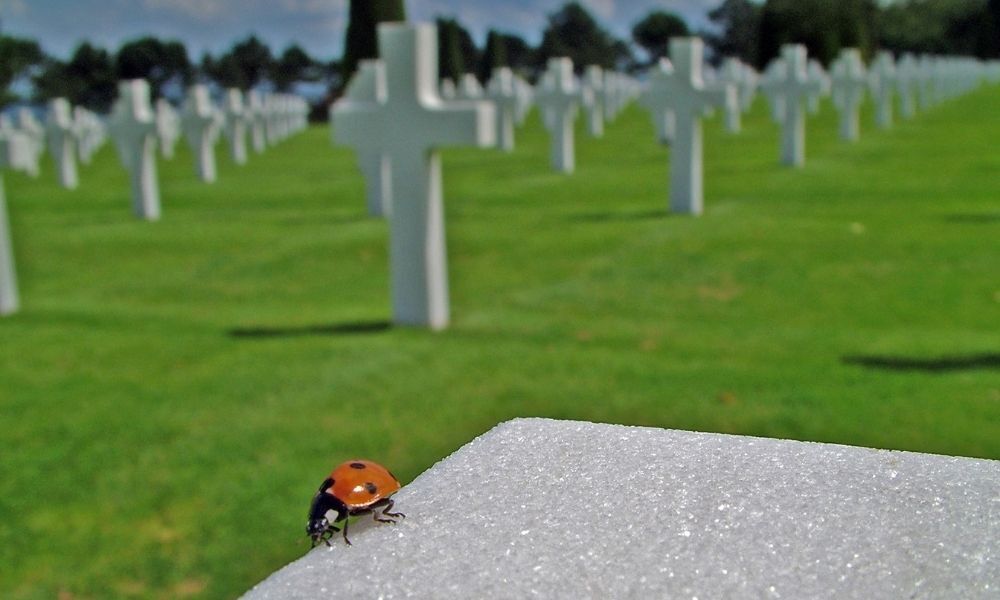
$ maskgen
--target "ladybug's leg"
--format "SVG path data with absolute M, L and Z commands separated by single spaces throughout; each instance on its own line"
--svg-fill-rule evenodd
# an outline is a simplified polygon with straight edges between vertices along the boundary
M 394 501 L 389 497 L 386 501 L 386 506 L 382 511 L 382 515 L 390 517 L 405 518 L 405 514 L 397 512 L 395 513 L 389 512 L 394 505 Z
M 351 546 L 353 544 L 349 540 L 347 536 L 348 532 L 348 519 L 345 517 L 342 532 L 343 538 L 347 545 Z
M 391 502 L 387 499 L 383 499 L 371 505 L 370 510 L 374 520 L 378 522 L 395 524 L 396 521 L 379 517 L 378 509 L 386 506 L 387 502 Z M 386 515 L 383 511 L 382 516 Z

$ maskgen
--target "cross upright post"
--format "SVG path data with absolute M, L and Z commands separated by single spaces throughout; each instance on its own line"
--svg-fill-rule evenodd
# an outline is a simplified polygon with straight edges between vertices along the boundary
M 563 173 L 571 173 L 575 170 L 574 123 L 582 97 L 582 92 L 576 80 L 571 59 L 563 57 L 549 58 L 545 82 L 538 91 L 536 101 L 548 115 L 547 119 L 551 137 L 551 162 L 554 169 Z
M 195 157 L 197 175 L 204 183 L 214 183 L 217 177 L 215 153 L 214 148 L 219 133 L 218 120 L 215 107 L 210 98 L 208 89 L 205 85 L 198 84 L 189 88 L 182 114 L 182 124 L 185 135 Z
M 841 139 L 848 141 L 857 141 L 860 136 L 860 127 L 859 110 L 866 93 L 866 76 L 865 69 L 859 49 L 854 48 L 843 48 L 834 66 L 832 76 L 832 85 L 836 106 L 840 113 L 840 126 L 839 130 Z
M 225 133 L 230 143 L 230 155 L 234 163 L 238 165 L 243 165 L 247 163 L 246 133 L 247 121 L 247 112 L 242 91 L 232 87 L 226 93 L 224 109 L 225 123 Z
M 665 78 L 660 92 L 664 97 L 660 100 L 675 113 L 675 136 L 671 149 L 669 211 L 677 213 L 699 215 L 703 212 L 703 139 L 701 118 L 706 110 L 735 102 L 736 88 L 727 84 L 708 87 L 702 78 L 703 58 L 703 42 L 699 37 L 686 38 L 674 38 L 670 43 L 670 54 L 674 72 Z
M 516 118 L 519 103 L 515 77 L 512 70 L 508 67 L 500 67 L 494 70 L 493 75 L 487 87 L 486 95 L 495 104 L 496 118 L 497 143 L 499 148 L 507 152 L 514 151 L 515 141 L 514 125 Z
M 169 101 L 164 98 L 160 98 L 155 105 L 155 114 L 157 133 L 160 149 L 160 153 L 163 158 L 170 160 L 174 158 L 176 143 L 180 133 L 180 120 L 176 111 Z
M 391 213 L 391 167 L 388 154 L 383 151 L 384 142 L 380 137 L 353 138 L 347 144 L 355 150 L 359 167 L 365 180 L 368 212 L 372 217 L 388 217 Z M 356 110 L 366 110 L 371 104 L 382 105 L 386 102 L 387 88 L 384 62 L 377 59 L 364 59 L 358 62 L 358 68 L 351 80 L 343 97 L 330 107 L 331 139 L 335 145 L 342 137 L 335 127 L 335 113 Z
M 148 83 L 140 79 L 119 82 L 119 96 L 114 105 L 109 120 L 109 129 L 116 145 L 122 164 L 131 175 L 133 210 L 139 218 L 152 221 L 158 220 L 160 216 L 160 199 L 155 158 L 156 146 L 156 124 L 150 100 L 150 91 Z
M 603 69 L 597 65 L 589 65 L 586 69 L 584 78 L 585 98 L 584 106 L 587 120 L 588 134 L 594 138 L 602 138 L 604 133 L 604 104 L 603 91 L 605 86 Z
M 12 314 L 19 310 L 20 304 L 12 242 L 9 225 L 2 175 L 2 171 L 7 168 L 28 172 L 37 167 L 33 164 L 38 161 L 38 156 L 31 147 L 32 141 L 22 133 L 11 131 L 0 131 L 0 317 Z
M 78 188 L 79 182 L 76 160 L 76 132 L 70 102 L 65 98 L 54 98 L 49 104 L 49 111 L 46 122 L 46 131 L 49 148 L 58 172 L 60 185 L 66 189 L 72 190 Z
M 782 47 L 782 61 L 784 65 L 783 77 L 770 79 L 765 85 L 776 98 L 781 100 L 784 105 L 782 129 L 781 159 L 783 164 L 800 168 L 805 162 L 805 114 L 802 101 L 810 95 L 822 91 L 821 82 L 810 78 L 807 72 L 807 52 L 804 46 L 797 44 L 787 44 Z
M 390 220 L 390 262 L 393 315 L 396 323 L 443 330 L 450 320 L 440 147 L 470 145 L 485 148 L 496 143 L 493 105 L 485 101 L 443 102 L 439 96 L 437 84 L 437 38 L 434 26 L 383 22 L 378 28 L 380 55 L 386 66 L 387 95 L 385 103 L 347 106 L 334 112 L 334 129 L 345 144 L 368 137 L 380 139 L 391 164 L 392 192 L 392 212 Z
M 893 115 L 892 110 L 893 96 L 896 84 L 896 71 L 894 58 L 890 52 L 884 51 L 878 53 L 874 62 L 870 69 L 870 82 L 876 105 L 876 125 L 883 129 L 891 128 L 893 121 Z

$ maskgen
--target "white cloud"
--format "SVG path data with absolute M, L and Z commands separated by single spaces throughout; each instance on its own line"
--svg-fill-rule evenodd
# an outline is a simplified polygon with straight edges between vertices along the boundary
M 610 19 L 614 17 L 616 10 L 616 0 L 584 0 L 584 3 L 601 18 L 606 19 Z
M 0 14 L 12 16 L 17 15 L 25 15 L 28 11 L 28 6 L 24 0 L 0 0 Z
M 281 0 L 281 6 L 288 12 L 326 15 L 333 14 L 341 14 L 345 12 L 347 7 L 347 0 Z
M 227 2 L 224 0 L 144 0 L 144 8 L 151 10 L 157 10 L 174 12 L 201 20 L 206 20 L 214 18 L 228 11 Z

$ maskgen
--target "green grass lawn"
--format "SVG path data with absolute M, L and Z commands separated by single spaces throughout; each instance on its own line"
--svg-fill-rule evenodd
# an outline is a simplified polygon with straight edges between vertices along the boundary
M 778 167 L 778 135 L 760 99 L 739 138 L 724 134 L 720 117 L 706 122 L 706 214 L 700 219 L 665 214 L 668 152 L 655 144 L 647 115 L 633 106 L 597 141 L 578 136 L 578 174 L 566 177 L 549 171 L 547 141 L 536 114 L 519 136 L 517 152 L 449 150 L 444 157 L 453 326 L 443 333 L 381 327 L 389 314 L 386 224 L 365 217 L 362 183 L 350 151 L 329 148 L 327 128 L 316 127 L 236 169 L 219 146 L 220 182 L 210 187 L 196 182 L 187 149 L 161 168 L 164 220 L 150 225 L 131 218 L 127 181 L 109 145 L 83 173 L 80 191 L 59 190 L 49 163 L 41 180 L 5 175 L 25 310 L 0 322 L 0 598 L 232 597 L 303 552 L 306 509 L 316 486 L 336 462 L 356 456 L 379 460 L 407 482 L 478 434 L 511 417 L 540 416 L 797 439 L 1000 459 L 1000 119 L 996 86 L 944 105 L 886 132 L 874 131 L 866 112 L 862 142 L 851 146 L 836 139 L 836 116 L 829 105 L 809 123 L 807 167 L 797 171 Z

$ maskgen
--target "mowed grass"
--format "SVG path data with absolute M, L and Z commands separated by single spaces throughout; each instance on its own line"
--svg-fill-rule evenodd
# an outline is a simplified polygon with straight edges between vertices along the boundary
M 718 117 L 706 122 L 706 214 L 700 219 L 665 214 L 668 150 L 655 145 L 647 115 L 633 106 L 597 141 L 578 135 L 578 172 L 568 177 L 549 171 L 547 140 L 536 113 L 519 135 L 517 152 L 448 150 L 443 157 L 454 326 L 442 333 L 389 327 L 387 225 L 365 217 L 362 183 L 350 151 L 329 148 L 327 128 L 318 126 L 237 169 L 219 147 L 220 181 L 212 187 L 196 182 L 187 148 L 161 167 L 164 220 L 151 224 L 130 217 L 127 179 L 109 145 L 83 173 L 80 191 L 59 190 L 49 164 L 41 180 L 5 175 L 23 295 L 23 313 L 0 321 L 0 596 L 5 598 L 232 597 L 304 551 L 305 512 L 315 487 L 335 463 L 354 456 L 379 460 L 407 482 L 472 438 L 507 418 L 538 416 L 787 438 L 1000 459 L 1000 202 L 1000 89 L 994 87 L 948 103 L 886 132 L 875 131 L 866 112 L 863 141 L 851 146 L 836 139 L 836 116 L 829 104 L 809 122 L 807 167 L 793 171 L 777 165 L 778 135 L 760 99 L 741 136 L 727 136 Z

